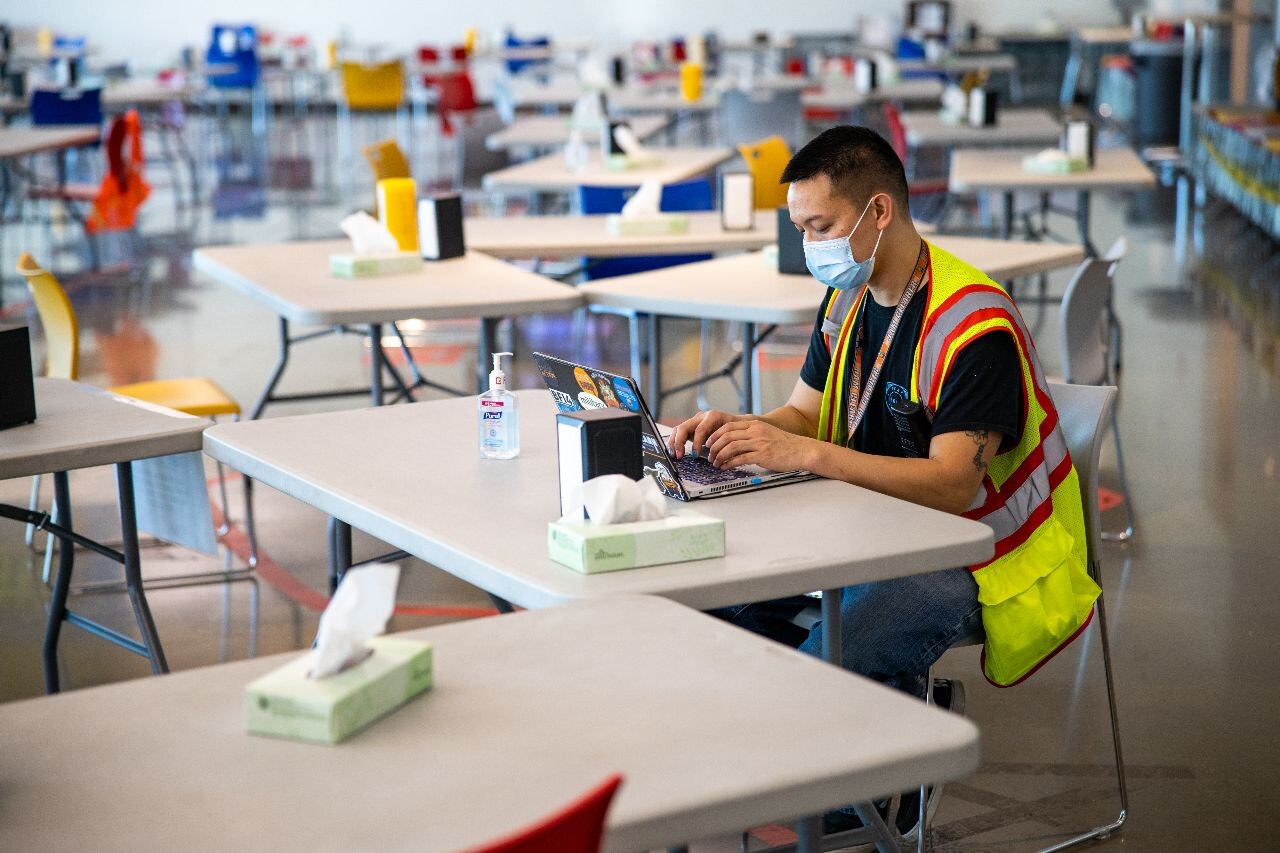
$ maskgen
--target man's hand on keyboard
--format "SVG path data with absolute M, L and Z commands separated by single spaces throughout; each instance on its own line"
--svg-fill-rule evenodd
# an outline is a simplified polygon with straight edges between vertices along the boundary
M 810 468 L 809 457 L 816 440 L 789 433 L 762 420 L 752 418 L 731 421 L 723 424 L 710 435 L 707 441 L 707 458 L 715 467 L 723 469 L 747 465 L 755 465 L 778 471 L 786 471 Z
M 711 436 L 716 430 L 729 423 L 754 419 L 750 416 L 736 415 L 716 410 L 710 410 L 699 413 L 680 424 L 668 439 L 668 445 L 675 459 L 679 459 L 685 457 L 685 446 L 688 441 L 692 443 L 694 456 L 705 456 L 703 449 L 709 442 Z

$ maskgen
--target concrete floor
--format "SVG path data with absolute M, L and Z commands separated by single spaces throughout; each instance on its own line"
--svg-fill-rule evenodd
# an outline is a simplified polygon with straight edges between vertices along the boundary
M 1131 817 L 1122 835 L 1099 846 L 1143 850 L 1280 850 L 1280 813 L 1273 782 L 1280 759 L 1280 636 L 1270 621 L 1280 594 L 1279 359 L 1280 287 L 1273 276 L 1277 248 L 1244 221 L 1211 203 L 1204 226 L 1203 261 L 1184 271 L 1173 262 L 1167 194 L 1099 196 L 1095 201 L 1094 240 L 1105 247 L 1119 233 L 1128 235 L 1131 255 L 1120 265 L 1117 305 L 1126 333 L 1121 419 L 1138 526 L 1132 543 L 1106 546 L 1104 568 L 1131 796 Z M 212 223 L 208 210 L 180 211 L 161 171 L 142 223 L 147 249 L 122 273 L 65 275 L 83 326 L 83 381 L 105 385 L 145 378 L 208 374 L 246 404 L 254 398 L 274 359 L 275 318 L 259 305 L 190 271 L 189 252 L 197 244 L 330 236 L 345 205 L 311 201 L 299 208 L 276 196 L 264 220 Z M 949 786 L 935 825 L 938 850 L 1022 850 L 1043 846 L 1114 817 L 1117 810 L 1098 639 L 1093 629 L 1024 686 L 997 691 L 981 679 L 975 649 L 951 652 L 937 670 L 968 685 L 968 714 L 982 729 L 984 767 L 970 778 Z M 258 489 L 263 566 L 259 582 L 155 592 L 150 602 L 174 670 L 305 647 L 314 633 L 325 580 L 324 517 L 268 488 Z M 0 523 L 0 702 L 40 695 L 39 649 L 48 592 L 40 577 L 40 556 L 23 545 L 21 526 Z M 407 561 L 393 631 L 484 613 L 490 605 L 484 593 L 418 561 Z M 69 627 L 60 657 L 65 689 L 147 676 L 146 663 Z M 363 340 L 349 336 L 310 343 L 286 376 L 286 391 L 364 381 Z M 475 323 L 425 324 L 411 335 L 434 379 L 466 386 L 474 363 Z M 109 540 L 116 528 L 110 471 L 87 471 L 71 475 L 78 526 Z M 614 369 L 626 369 L 626 325 L 604 317 L 595 319 L 579 353 Z M 153 576 L 218 567 L 222 560 L 155 543 L 144 549 L 144 571 Z M 664 355 L 669 382 L 691 376 L 697 364 L 697 325 L 672 322 Z M 513 332 L 516 353 L 560 344 L 573 330 L 570 316 L 523 320 Z M 769 406 L 783 400 L 799 368 L 795 350 L 783 341 L 765 359 L 764 390 Z M 0 232 L 0 257 L 7 272 L 20 249 L 34 245 L 48 256 L 47 236 L 40 227 L 12 225 Z M 1027 307 L 1047 370 L 1057 368 L 1056 308 Z M 85 595 L 74 605 L 122 629 L 133 627 L 124 596 Z M 33 323 L 20 284 L 6 274 L 5 317 Z M 112 578 L 115 567 L 86 554 L 79 562 L 78 579 Z M 0 481 L 0 502 L 23 503 L 30 484 Z M 268 416 L 358 404 L 347 402 L 272 407 Z M 538 385 L 528 358 L 516 361 L 515 387 Z M 670 399 L 664 414 L 678 417 L 696 407 L 691 394 Z M 732 407 L 734 390 L 722 381 L 710 389 L 713 404 Z M 1104 454 L 1104 483 L 1116 488 L 1113 449 Z M 377 553 L 379 545 L 356 536 L 357 557 Z M 717 333 L 716 358 L 728 356 L 730 335 Z M 73 229 L 53 229 L 54 242 L 78 239 Z M 697 849 L 734 849 L 734 841 L 721 838 Z M 54 267 L 75 268 L 75 257 L 59 252 Z M 238 522 L 238 484 L 232 483 L 232 516 Z M 1051 276 L 1051 289 L 1061 293 L 1066 273 Z M 1104 521 L 1118 526 L 1123 514 L 1113 509 Z

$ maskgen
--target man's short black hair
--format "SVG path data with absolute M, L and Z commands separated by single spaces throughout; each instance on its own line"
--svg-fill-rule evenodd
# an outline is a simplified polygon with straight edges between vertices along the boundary
M 881 192 L 889 194 L 905 213 L 908 209 L 908 186 L 902 162 L 890 144 L 879 134 L 867 127 L 844 125 L 824 131 L 800 149 L 785 167 L 780 180 L 784 184 L 808 179 L 823 173 L 830 179 L 834 192 L 860 204 L 865 203 L 873 194 Z

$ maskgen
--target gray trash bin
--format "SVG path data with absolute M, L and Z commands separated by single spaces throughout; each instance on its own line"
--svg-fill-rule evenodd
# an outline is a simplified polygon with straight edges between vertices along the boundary
M 1163 41 L 1137 40 L 1130 47 L 1136 81 L 1134 120 L 1134 142 L 1137 147 L 1177 144 L 1179 136 L 1184 42 L 1180 40 Z

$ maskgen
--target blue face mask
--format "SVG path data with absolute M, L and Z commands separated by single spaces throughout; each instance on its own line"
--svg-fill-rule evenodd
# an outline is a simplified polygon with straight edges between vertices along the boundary
M 878 232 L 876 242 L 870 257 L 862 262 L 856 261 L 853 256 L 850 241 L 871 205 L 870 199 L 848 237 L 812 242 L 806 240 L 803 245 L 807 268 L 816 279 L 826 286 L 839 290 L 849 290 L 864 285 L 871 277 L 874 267 L 875 254 L 883 231 Z

